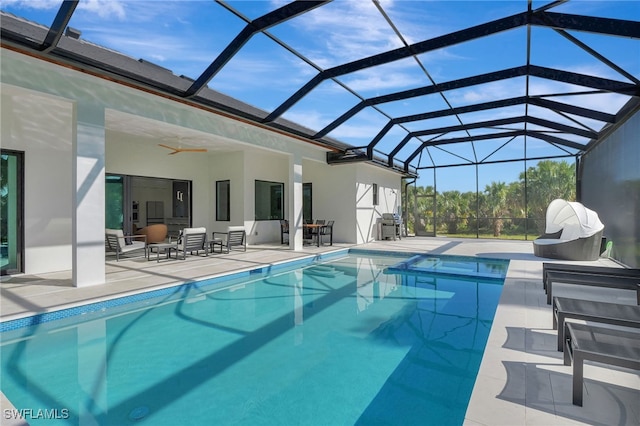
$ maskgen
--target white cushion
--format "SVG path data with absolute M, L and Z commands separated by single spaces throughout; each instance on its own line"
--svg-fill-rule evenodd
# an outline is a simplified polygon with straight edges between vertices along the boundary
M 206 228 L 204 227 L 199 227 L 197 228 L 185 228 L 183 229 L 183 233 L 184 235 L 189 234 L 194 234 L 205 233 L 206 235 Z
M 123 232 L 121 229 L 106 229 L 106 234 L 112 235 L 116 235 L 118 238 L 119 243 L 121 251 L 126 245 L 126 243 Z
M 127 245 L 121 247 L 121 252 L 124 253 L 135 250 L 140 249 L 144 249 L 145 247 L 145 243 L 140 241 L 133 241 L 131 244 Z
M 545 245 L 558 244 L 570 241 L 572 240 L 554 239 L 536 239 L 532 242 L 537 245 Z

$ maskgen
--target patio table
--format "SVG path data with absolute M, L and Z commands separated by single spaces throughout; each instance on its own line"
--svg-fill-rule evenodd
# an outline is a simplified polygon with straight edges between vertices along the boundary
M 159 264 L 160 260 L 160 253 L 161 251 L 166 254 L 166 258 L 167 260 L 171 258 L 171 250 L 174 250 L 176 253 L 176 260 L 177 258 L 177 254 L 178 246 L 177 242 L 164 242 L 162 243 L 152 243 L 148 245 L 149 250 L 148 253 L 148 260 L 150 260 L 151 254 L 155 249 L 157 255 L 156 260 Z

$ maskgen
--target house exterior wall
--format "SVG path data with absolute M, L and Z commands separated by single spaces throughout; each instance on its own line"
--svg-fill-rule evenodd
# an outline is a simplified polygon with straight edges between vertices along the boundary
M 278 241 L 280 240 L 280 227 L 279 220 L 255 220 L 255 180 L 284 183 L 284 215 L 286 215 L 288 199 L 287 195 L 287 191 L 289 175 L 288 171 L 289 167 L 289 162 L 288 155 L 278 154 L 270 152 L 258 151 L 246 151 L 244 154 L 244 167 L 245 167 L 243 192 L 244 196 L 244 225 L 247 232 L 247 242 L 250 244 L 257 244 Z
M 256 179 L 285 183 L 285 218 L 302 205 L 289 199 L 298 192 L 289 190 L 300 180 L 313 183 L 314 217 L 335 221 L 334 237 L 337 242 L 358 243 L 373 240 L 372 228 L 378 209 L 368 203 L 365 193 L 371 182 L 379 183 L 383 207 L 394 206 L 395 200 L 388 200 L 387 188 L 400 188 L 400 176 L 381 168 L 363 164 L 332 166 L 326 165 L 326 150 L 281 133 L 145 92 L 8 50 L 1 49 L 2 98 L 1 123 L 2 147 L 25 152 L 25 273 L 41 273 L 73 269 L 76 286 L 92 285 L 104 280 L 104 228 L 92 225 L 104 222 L 104 175 L 110 173 L 188 180 L 192 181 L 192 222 L 194 226 L 205 226 L 210 231 L 225 231 L 227 226 L 244 224 L 249 236 L 249 244 L 280 241 L 279 221 L 254 221 L 254 187 Z M 127 117 L 133 128 L 140 120 L 202 132 L 225 143 L 227 151 L 170 155 L 156 144 L 170 142 L 110 129 L 110 124 Z M 215 181 L 231 180 L 231 222 L 215 221 Z M 229 143 L 237 144 L 238 150 L 229 150 Z M 85 271 L 76 276 L 77 269 Z
M 372 241 L 378 238 L 378 223 L 383 213 L 399 213 L 400 200 L 401 196 L 401 179 L 394 173 L 381 168 L 369 167 L 365 165 L 359 165 L 355 168 L 356 172 L 355 184 L 356 198 L 356 203 L 355 210 L 357 215 L 356 219 L 357 239 L 358 244 Z M 378 205 L 373 205 L 373 184 L 377 184 L 378 188 Z
M 330 165 L 306 161 L 303 170 L 304 182 L 313 182 L 313 214 L 316 219 L 335 220 L 334 231 L 334 241 L 345 243 L 360 244 L 372 241 L 377 238 L 377 223 L 382 214 L 397 212 L 400 204 L 401 180 L 398 175 L 381 168 L 364 164 Z M 379 194 L 378 205 L 373 204 L 372 186 L 375 182 L 378 186 Z
M 353 212 L 355 205 L 355 193 L 350 185 L 345 183 L 353 181 L 354 175 L 349 166 L 335 166 L 309 161 L 303 161 L 303 183 L 312 183 L 312 209 L 313 219 L 334 220 L 333 236 L 334 242 L 355 243 L 353 228 L 355 224 L 355 216 Z
M 25 152 L 24 161 L 25 185 L 29 187 L 24 196 L 24 262 L 25 273 L 35 274 L 53 271 L 69 270 L 72 266 L 72 161 L 71 128 L 73 103 L 61 98 L 14 90 L 3 85 L 1 95 L 1 148 Z M 37 126 L 33 124 L 33 120 L 39 121 Z M 20 101 L 15 100 L 19 95 Z
M 212 232 L 225 232 L 229 226 L 236 226 L 243 225 L 244 219 L 245 199 L 242 190 L 244 186 L 244 153 L 240 151 L 215 154 L 209 157 L 209 174 L 210 198 L 210 213 L 208 229 Z M 230 180 L 230 221 L 216 221 L 216 181 Z

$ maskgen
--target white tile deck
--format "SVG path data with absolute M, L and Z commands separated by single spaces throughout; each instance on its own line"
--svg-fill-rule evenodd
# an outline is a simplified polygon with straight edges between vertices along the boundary
M 589 364 L 585 366 L 585 397 L 583 408 L 571 404 L 571 368 L 563 365 L 562 354 L 555 349 L 556 343 L 551 314 L 541 283 L 542 259 L 533 256 L 531 242 L 410 237 L 400 240 L 369 243 L 357 248 L 403 251 L 422 251 L 456 255 L 472 255 L 511 259 L 510 267 L 465 420 L 465 425 L 566 425 L 579 424 L 640 425 L 640 377 L 637 372 Z M 141 258 L 107 263 L 107 284 L 85 288 L 71 287 L 70 272 L 32 276 L 4 277 L 0 286 L 0 314 L 2 321 L 86 303 L 167 286 L 194 279 L 202 279 L 260 265 L 277 263 L 342 248 L 349 245 L 336 244 L 319 248 L 305 245 L 304 251 L 294 252 L 280 246 L 253 246 L 246 251 L 200 257 L 190 256 L 184 261 L 148 262 Z M 631 291 L 556 285 L 553 294 L 605 300 L 635 304 L 635 294 Z M 616 265 L 607 258 L 592 262 L 575 262 L 586 264 Z

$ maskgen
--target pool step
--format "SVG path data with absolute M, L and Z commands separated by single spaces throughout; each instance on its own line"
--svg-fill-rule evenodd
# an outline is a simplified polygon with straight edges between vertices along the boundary
M 312 266 L 305 269 L 305 273 L 312 275 L 318 276 L 329 277 L 336 277 L 344 274 L 344 272 L 337 270 L 333 266 L 320 265 Z

